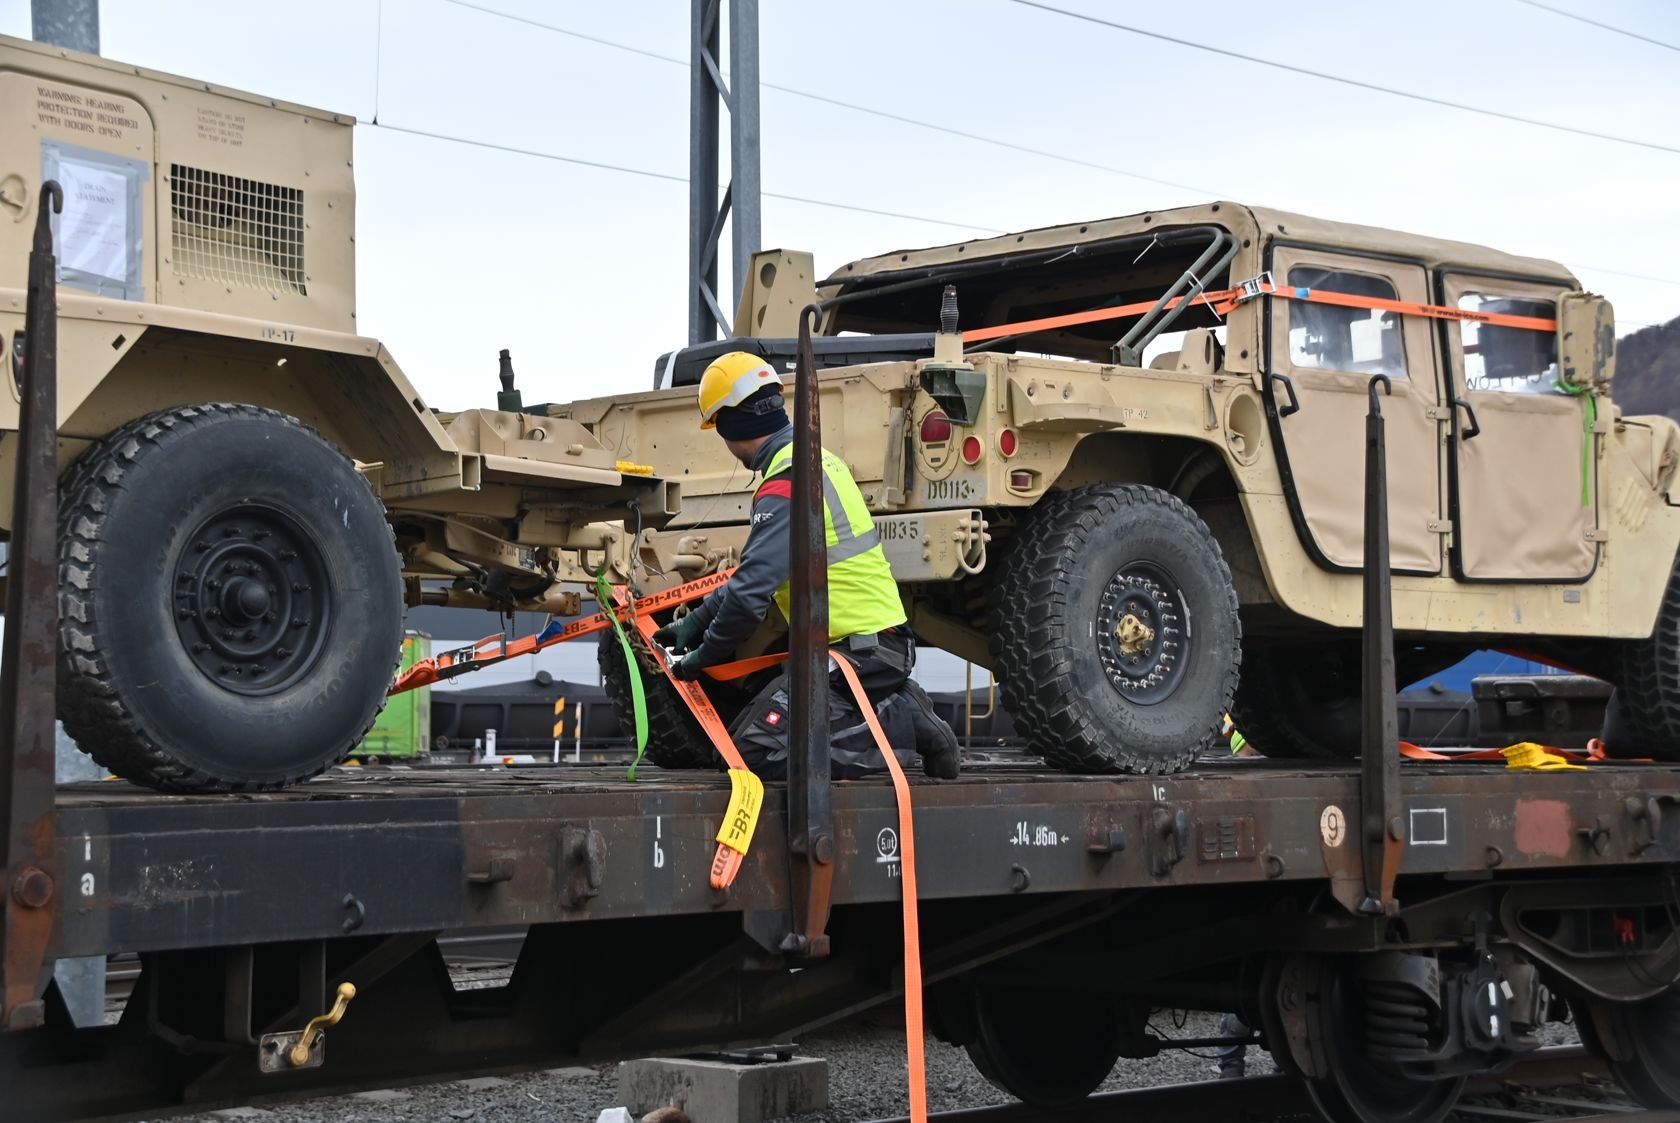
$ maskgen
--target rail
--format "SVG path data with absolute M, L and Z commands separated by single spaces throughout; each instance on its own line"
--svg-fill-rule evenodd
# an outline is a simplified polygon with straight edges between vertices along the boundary
M 1093 1095 L 1081 1102 L 1055 1109 L 1018 1103 L 953 1110 L 929 1115 L 930 1123 L 1112 1123 L 1180 1123 L 1184 1120 L 1219 1120 L 1228 1123 L 1273 1123 L 1278 1120 L 1319 1119 L 1302 1082 L 1285 1074 L 1130 1089 Z M 1457 1109 L 1462 1118 L 1495 1118 L 1512 1121 L 1548 1119 L 1584 1121 L 1609 1117 L 1634 1123 L 1655 1123 L 1662 1114 L 1642 1111 L 1623 1101 L 1596 1102 L 1546 1093 L 1608 1079 L 1605 1064 L 1578 1045 L 1545 1047 L 1519 1060 L 1501 1074 L 1471 1078 Z M 1479 1109 L 1472 1101 L 1493 1096 L 1507 1097 L 1534 1110 L 1501 1106 Z M 869 1123 L 910 1123 L 907 1116 L 874 1119 Z

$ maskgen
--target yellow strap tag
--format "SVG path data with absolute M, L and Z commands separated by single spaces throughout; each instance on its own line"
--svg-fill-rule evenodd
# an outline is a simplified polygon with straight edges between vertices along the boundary
M 728 774 L 731 781 L 732 793 L 724 821 L 716 836 L 716 841 L 724 846 L 744 855 L 747 851 L 754 833 L 763 798 L 763 783 L 757 775 L 744 769 L 731 769 Z
M 1586 770 L 1584 766 L 1569 763 L 1567 759 L 1558 754 L 1550 752 L 1541 745 L 1531 742 L 1523 742 L 1508 747 L 1500 751 L 1508 760 L 1508 768 L 1547 771 L 1572 770 Z

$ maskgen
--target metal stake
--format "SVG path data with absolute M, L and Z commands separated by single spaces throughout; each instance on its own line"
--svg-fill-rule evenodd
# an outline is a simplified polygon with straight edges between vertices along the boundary
M 0 838 L 3 842 L 4 906 L 0 945 L 0 1030 L 31 1029 L 44 1021 L 43 993 L 50 971 L 45 955 L 56 915 L 60 864 L 57 855 L 54 799 L 56 773 L 54 696 L 58 623 L 57 572 L 56 265 L 50 215 L 62 210 L 63 194 L 58 182 L 43 182 L 28 267 L 24 352 L 13 500 L 14 516 L 6 586 L 4 638 L 0 643 Z
M 1364 894 L 1356 911 L 1374 916 L 1398 912 L 1394 891 L 1406 834 L 1400 807 L 1399 757 L 1386 475 L 1385 421 L 1381 413 L 1377 387 L 1390 395 L 1393 388 L 1387 375 L 1375 375 L 1368 386 L 1364 511 L 1363 633 L 1361 711 L 1361 836 Z
M 826 930 L 833 880 L 834 834 L 830 784 L 828 606 L 820 415 L 811 335 L 822 314 L 814 304 L 801 313 L 794 410 L 789 686 L 791 705 L 787 800 L 793 930 L 783 949 L 812 957 L 828 953 Z

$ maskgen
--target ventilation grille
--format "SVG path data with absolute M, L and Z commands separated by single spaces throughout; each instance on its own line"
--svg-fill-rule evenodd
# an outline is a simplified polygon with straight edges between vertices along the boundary
M 304 208 L 303 191 L 177 164 L 171 164 L 172 261 L 175 274 L 279 294 L 307 294 L 304 253 Z

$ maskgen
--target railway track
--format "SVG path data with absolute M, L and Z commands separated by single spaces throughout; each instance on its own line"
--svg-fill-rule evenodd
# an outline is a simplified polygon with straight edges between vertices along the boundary
M 1082 1102 L 1059 1109 L 1046 1109 L 1018 1103 L 935 1113 L 930 1119 L 942 1123 L 1165 1123 L 1315 1123 L 1320 1119 L 1299 1079 L 1276 1075 L 1132 1089 L 1095 1095 Z M 1609 1079 L 1603 1064 L 1578 1045 L 1545 1048 L 1499 1075 L 1473 1079 L 1449 1119 L 1455 1123 L 1536 1123 L 1543 1121 L 1646 1123 L 1675 1123 L 1677 1113 L 1649 1111 L 1631 1103 Z M 872 1120 L 872 1123 L 909 1123 L 908 1116 Z

